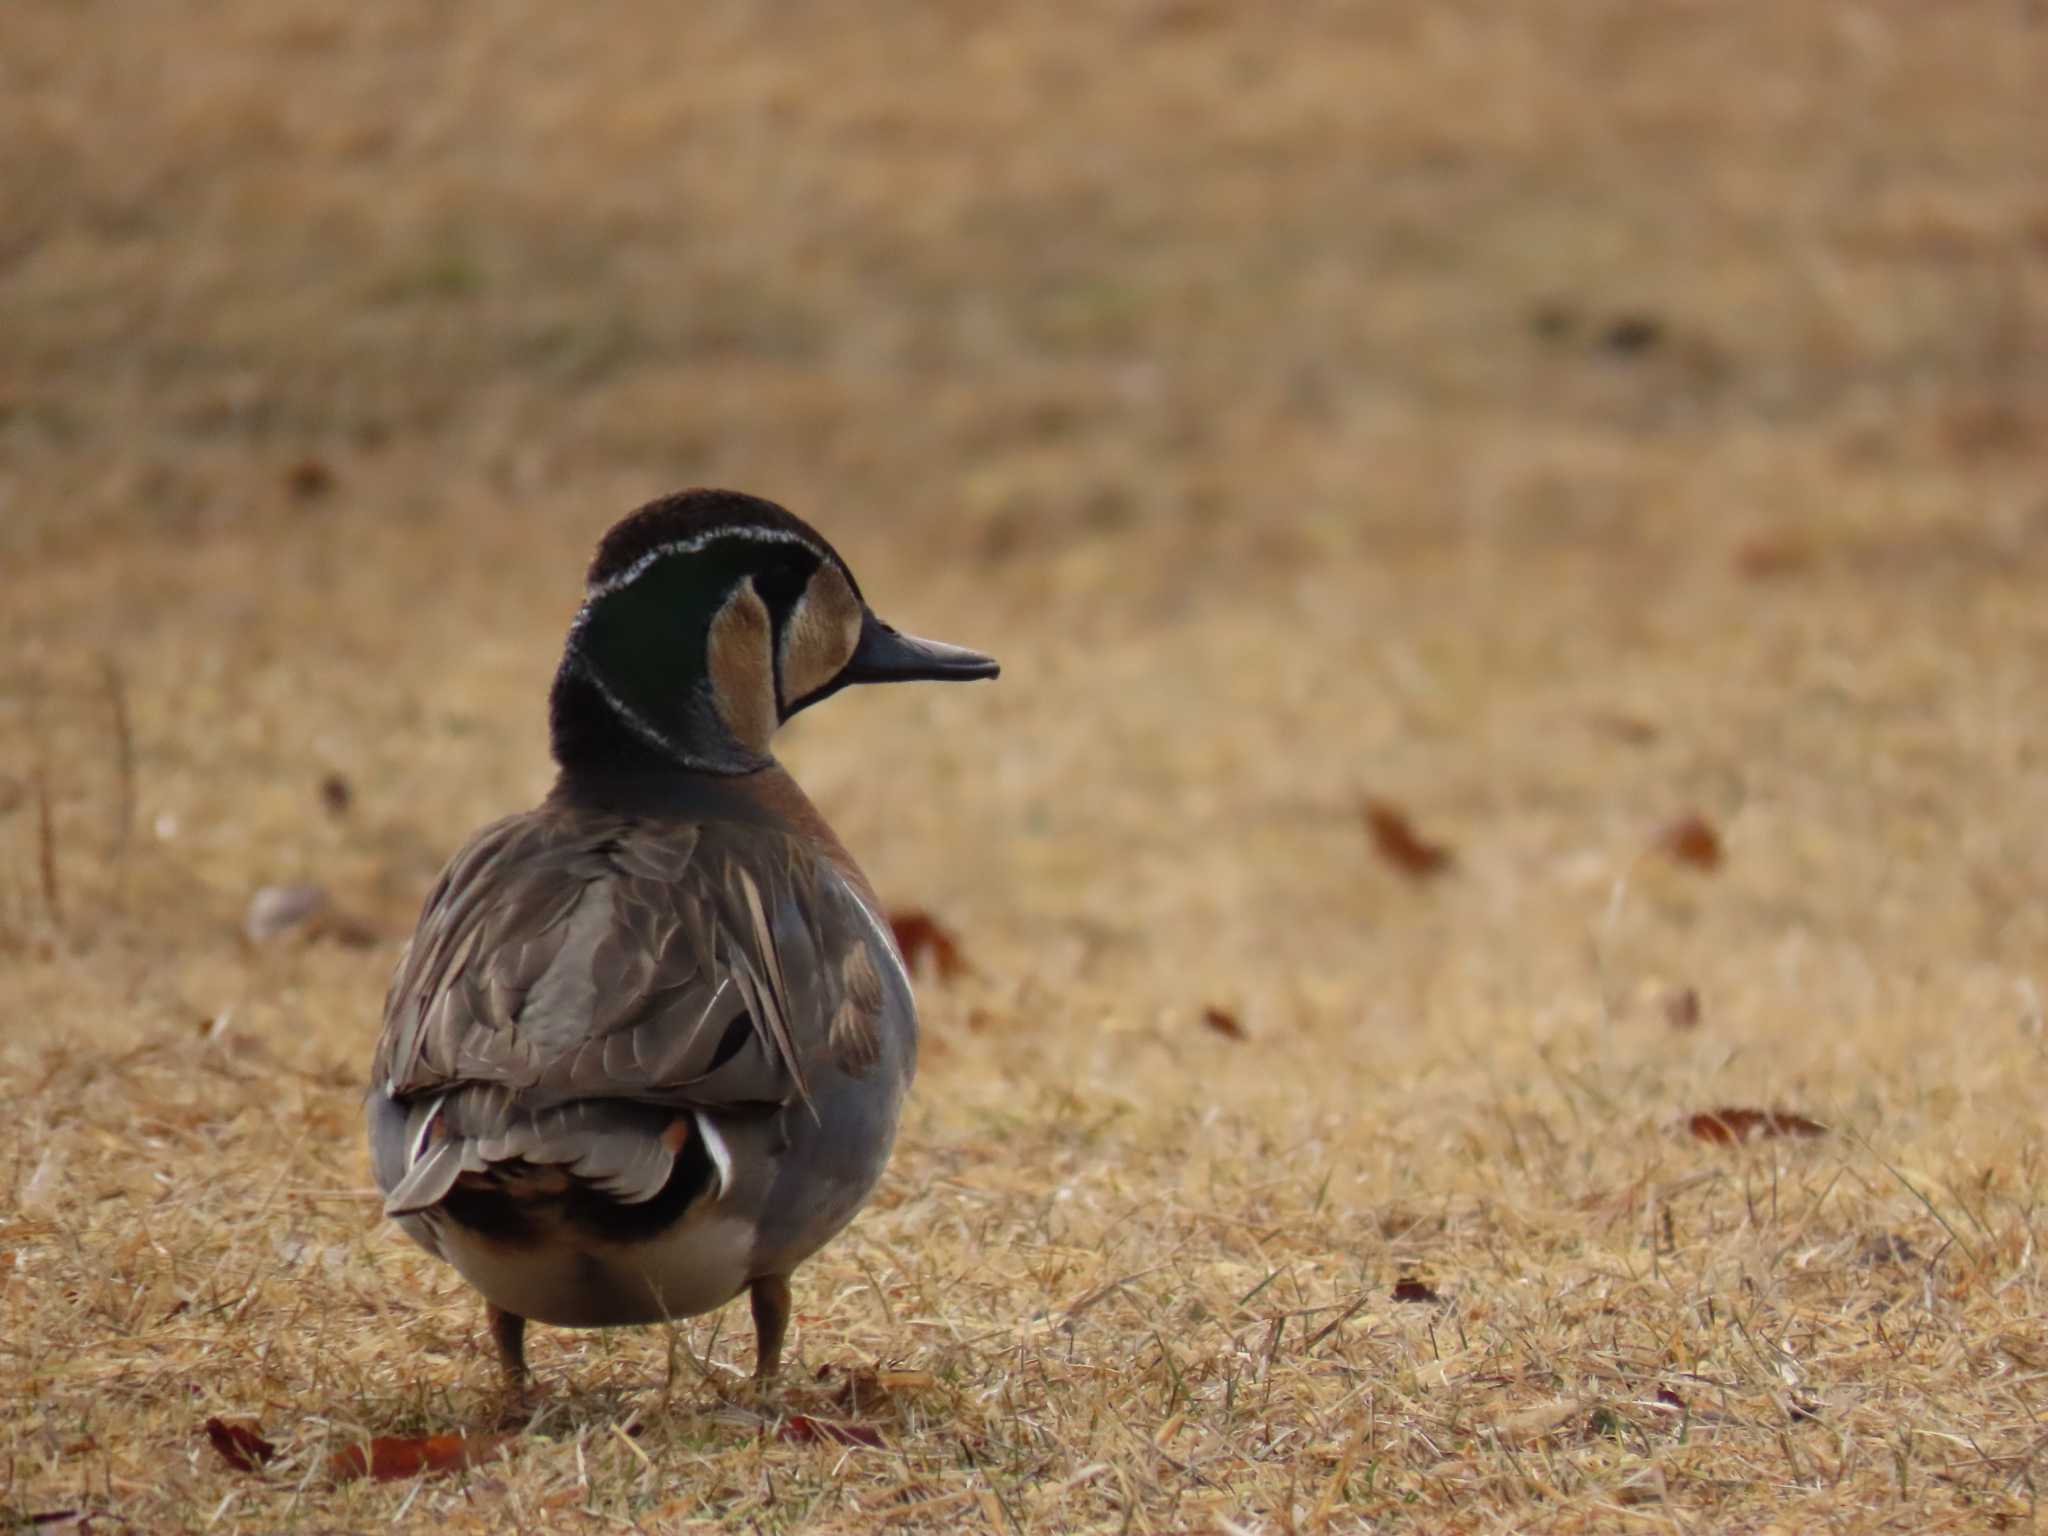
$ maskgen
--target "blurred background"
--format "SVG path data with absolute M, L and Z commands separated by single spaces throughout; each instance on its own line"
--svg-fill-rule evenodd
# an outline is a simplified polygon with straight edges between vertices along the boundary
M 983 1449 L 903 1432 L 935 1486 L 1072 1474 L 1105 1528 L 1198 1528 L 1190 1509 L 1274 1509 L 1368 1456 L 1367 1494 L 1462 1527 L 1481 1505 L 1432 1503 L 1468 1474 L 1502 1529 L 1530 1529 L 1552 1479 L 1606 1511 L 1642 1469 L 1598 1434 L 1525 1476 L 1473 1437 L 1496 1410 L 1567 1423 L 1580 1392 L 1633 1393 L 1635 1423 L 1718 1384 L 1719 1424 L 1654 1451 L 1703 1504 L 1824 1525 L 1852 1460 L 1862 1495 L 1949 1518 L 1917 1455 L 2009 1510 L 2041 1440 L 2009 1370 L 2048 1357 L 2035 1254 L 2048 899 L 2048 14 L 2036 0 L 1220 4 L 1220 0 L 363 6 L 332 0 L 8 0 L 0 45 L 0 976 L 0 1360 L 42 1384 L 0 1409 L 8 1465 L 70 1488 L 96 1435 L 152 1528 L 221 1518 L 221 1468 L 186 1456 L 194 1416 L 292 1402 L 328 1425 L 459 1424 L 484 1380 L 468 1294 L 380 1224 L 361 1155 L 359 1097 L 385 979 L 437 867 L 474 827 L 545 793 L 545 693 L 595 538 L 640 501 L 694 483 L 772 496 L 821 527 L 892 622 L 1002 657 L 995 686 L 860 691 L 798 721 L 786 756 L 891 903 L 940 926 L 965 969 L 920 968 L 924 1066 L 890 1183 L 847 1239 L 800 1276 L 807 1359 L 903 1360 L 943 1377 Z M 660 1339 L 550 1335 L 543 1368 L 629 1397 L 659 1372 Z M 1695 1116 L 1718 1105 L 1800 1111 L 1816 1136 L 1736 1161 Z M 1869 1296 L 1896 1280 L 1912 1340 L 1872 1342 Z M 635 1489 L 648 1457 L 599 1431 L 591 1463 Z M 536 1477 L 581 1478 L 583 1439 L 526 1448 Z M 787 1446 L 774 1486 L 853 1496 Z M 1264 1452 L 1243 1452 L 1238 1376 L 1261 1380 Z M 1783 1449 L 1788 1433 L 1840 1449 L 1832 1482 Z M 1153 1430 L 1204 1467 L 1203 1480 L 1160 1473 Z M 1300 1356 L 1279 1348 L 1294 1316 L 1324 1330 Z
M 1014 937 L 1256 993 L 1372 968 L 1370 927 L 1444 919 L 1369 861 L 1360 797 L 1383 796 L 1464 846 L 1464 924 L 1600 899 L 1656 825 L 1689 812 L 1759 849 L 1746 910 L 1760 925 L 2038 960 L 2043 632 L 2036 599 L 2048 537 L 2047 24 L 2030 4 L 1740 6 L 1307 4 L 1271 14 L 1193 0 L 1098 5 L 360 8 L 289 4 L 13 7 L 0 72 L 10 209 L 0 240 L 0 764 L 1 914 L 39 924 L 37 775 L 84 914 L 115 839 L 179 914 L 231 915 L 262 870 L 359 860 L 360 900 L 402 927 L 429 866 L 470 821 L 543 788 L 542 698 L 588 547 L 627 508 L 683 484 L 727 484 L 778 498 L 821 525 L 901 623 L 1003 653 L 1002 688 L 863 702 L 795 733 L 791 752 L 877 870 Z M 362 802 L 340 831 L 313 798 L 332 773 Z M 109 690 L 126 693 L 128 747 L 109 746 Z

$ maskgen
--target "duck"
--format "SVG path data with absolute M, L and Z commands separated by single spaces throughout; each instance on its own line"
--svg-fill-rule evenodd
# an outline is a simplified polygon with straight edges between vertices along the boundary
M 480 1292 L 506 1384 L 525 1393 L 527 1324 L 588 1328 L 654 1324 L 713 1311 L 747 1292 L 756 1333 L 755 1379 L 775 1378 L 790 1324 L 792 1272 L 846 1227 L 874 1189 L 890 1154 L 917 1061 L 918 1026 L 910 978 L 873 885 L 770 748 L 779 726 L 852 685 L 996 678 L 998 662 L 973 650 L 902 634 L 874 614 L 847 564 L 813 527 L 774 502 L 739 492 L 696 488 L 649 502 L 601 538 L 554 677 L 548 714 L 555 783 L 539 806 L 484 826 L 453 856 L 431 889 L 388 990 L 365 1103 L 370 1160 L 386 1217 Z

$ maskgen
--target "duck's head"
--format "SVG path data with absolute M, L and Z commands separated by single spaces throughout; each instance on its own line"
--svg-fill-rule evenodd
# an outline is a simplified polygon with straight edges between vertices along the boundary
M 774 731 L 793 714 L 851 684 L 922 680 L 959 681 L 996 677 L 999 664 L 974 651 L 900 634 L 870 611 L 844 561 L 814 529 L 773 502 L 731 491 L 690 490 L 653 502 L 623 519 L 604 536 L 589 569 L 585 601 L 570 630 L 552 700 L 553 750 L 562 767 L 625 768 L 656 763 L 721 773 L 746 773 L 767 765 Z

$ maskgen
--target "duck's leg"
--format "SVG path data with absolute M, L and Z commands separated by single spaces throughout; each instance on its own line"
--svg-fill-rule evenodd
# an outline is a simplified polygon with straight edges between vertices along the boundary
M 791 1293 L 788 1276 L 766 1276 L 753 1279 L 750 1284 L 750 1303 L 757 1336 L 757 1362 L 754 1376 L 757 1381 L 768 1381 L 777 1375 L 791 1311 Z
M 499 1356 L 508 1387 L 516 1394 L 523 1394 L 528 1384 L 528 1371 L 524 1354 L 524 1336 L 527 1319 L 487 1302 L 487 1319 Z

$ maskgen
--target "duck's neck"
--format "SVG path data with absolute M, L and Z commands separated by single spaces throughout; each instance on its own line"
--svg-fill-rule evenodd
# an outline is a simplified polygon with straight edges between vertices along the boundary
M 678 754 L 664 750 L 626 720 L 573 658 L 565 658 L 557 673 L 550 698 L 551 753 L 565 775 L 623 773 L 634 777 L 687 770 L 688 765 Z
M 646 774 L 666 770 L 732 776 L 748 774 L 773 761 L 772 757 L 735 740 L 702 688 L 693 703 L 677 711 L 657 712 L 632 704 L 572 647 L 558 669 L 551 697 L 550 726 L 552 756 L 565 772 Z M 691 692 L 678 684 L 675 694 L 687 700 Z
M 773 758 L 749 772 L 730 774 L 691 769 L 652 749 L 612 714 L 594 688 L 557 679 L 553 715 L 556 755 L 562 769 L 550 798 L 557 805 L 630 817 L 671 817 L 743 821 L 794 833 L 815 845 L 826 860 L 839 869 L 859 896 L 878 917 L 885 910 L 862 870 L 796 781 Z M 587 746 L 593 753 L 563 753 L 565 717 L 571 746 Z

